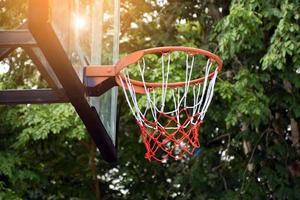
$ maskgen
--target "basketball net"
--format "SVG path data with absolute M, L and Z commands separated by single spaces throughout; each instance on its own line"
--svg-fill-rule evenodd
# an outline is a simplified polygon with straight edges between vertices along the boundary
M 140 59 L 137 66 L 141 82 L 143 83 L 144 94 L 142 95 L 137 93 L 134 86 L 131 81 L 130 69 L 126 68 L 122 70 L 118 77 L 121 83 L 126 100 L 132 113 L 136 120 L 141 132 L 141 137 L 146 149 L 145 159 L 151 160 L 156 160 L 163 163 L 167 162 L 171 158 L 178 160 L 182 159 L 188 154 L 193 155 L 196 149 L 200 147 L 199 136 L 199 132 L 200 128 L 212 99 L 216 80 L 218 73 L 218 68 L 214 66 L 215 62 L 209 58 L 203 67 L 204 71 L 204 81 L 200 83 L 192 83 L 192 76 L 195 64 L 195 55 L 191 55 L 186 51 L 185 66 L 185 77 L 184 84 L 180 87 L 170 87 L 169 81 L 170 81 L 171 53 L 162 53 L 161 58 L 161 87 L 148 87 L 145 80 L 145 72 L 147 68 L 145 58 Z M 146 98 L 146 105 L 139 102 L 141 98 Z M 214 71 L 213 76 L 209 76 L 212 69 Z

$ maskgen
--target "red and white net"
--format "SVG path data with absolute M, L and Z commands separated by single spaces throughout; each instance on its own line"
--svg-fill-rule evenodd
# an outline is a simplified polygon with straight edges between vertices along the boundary
M 193 155 L 196 149 L 200 147 L 199 136 L 199 131 L 205 115 L 212 100 L 214 88 L 218 72 L 217 64 L 212 60 L 201 55 L 192 55 L 187 52 L 177 54 L 174 52 L 160 54 L 159 62 L 162 69 L 153 68 L 153 63 L 148 61 L 144 56 L 135 66 L 126 68 L 122 70 L 118 77 L 121 83 L 127 102 L 141 132 L 141 137 L 146 149 L 145 158 L 149 160 L 156 160 L 163 163 L 167 162 L 171 158 L 178 160 L 183 158 L 187 155 Z M 144 94 L 138 94 L 132 81 L 138 79 L 143 83 Z M 153 83 L 162 83 L 160 87 L 149 87 L 147 83 L 149 79 Z M 174 53 L 176 57 L 184 55 L 184 63 L 173 58 Z M 194 78 L 204 77 L 203 81 L 200 83 L 193 82 Z M 183 82 L 182 86 L 169 86 L 175 82 Z M 203 56 L 197 60 L 196 56 Z M 173 65 L 172 62 L 178 62 Z

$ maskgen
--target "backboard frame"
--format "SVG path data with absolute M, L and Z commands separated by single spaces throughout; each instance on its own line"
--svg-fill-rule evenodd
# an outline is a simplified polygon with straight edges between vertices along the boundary
M 70 60 L 56 34 L 49 20 L 50 12 L 49 6 L 50 4 L 50 0 L 29 0 L 29 24 L 28 26 L 31 33 L 37 44 L 63 88 L 65 94 L 69 101 L 74 107 L 101 153 L 104 160 L 109 162 L 113 162 L 117 160 L 117 151 L 110 137 L 105 129 L 101 120 L 94 107 L 90 106 L 86 98 L 86 91 L 85 87 L 77 75 Z

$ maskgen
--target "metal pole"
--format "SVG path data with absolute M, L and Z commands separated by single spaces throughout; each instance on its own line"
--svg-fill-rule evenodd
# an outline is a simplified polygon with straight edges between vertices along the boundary
M 101 65 L 102 63 L 102 58 L 103 36 L 103 24 L 104 0 L 94 0 L 93 2 L 92 15 L 92 20 L 91 25 L 92 23 L 91 48 L 91 64 L 97 65 Z M 100 97 L 90 97 L 90 104 L 95 107 L 95 108 L 99 114 L 101 112 L 100 107 Z M 107 123 L 105 119 L 104 120 L 104 126 Z
M 113 64 L 115 64 L 117 63 L 119 59 L 119 55 L 120 31 L 120 0 L 114 0 L 114 29 L 113 48 Z M 112 104 L 116 106 L 112 106 L 111 111 L 112 112 L 111 119 L 112 124 L 116 124 L 113 126 L 112 127 L 112 140 L 115 144 L 116 140 L 116 134 L 117 112 L 117 105 L 118 91 L 118 87 L 114 87 L 112 90 L 112 94 L 111 98 Z
M 113 47 L 113 64 L 116 64 L 118 62 L 119 58 L 119 47 L 120 25 L 120 0 L 114 0 L 114 30 Z
M 103 36 L 103 11 L 103 0 L 94 0 L 92 19 L 92 29 L 91 52 L 91 64 L 102 64 L 102 52 L 103 40 L 102 42 Z

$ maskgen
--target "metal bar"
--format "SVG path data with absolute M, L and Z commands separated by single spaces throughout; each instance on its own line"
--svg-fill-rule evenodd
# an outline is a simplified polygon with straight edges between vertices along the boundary
M 113 162 L 117 160 L 117 153 L 113 143 L 106 131 L 96 111 L 92 108 L 90 106 L 85 97 L 85 89 L 73 68 L 71 63 L 67 55 L 57 37 L 48 19 L 49 13 L 49 0 L 29 0 L 29 28 L 37 43 L 63 87 L 67 96 L 85 125 L 92 138 L 102 154 L 103 159 L 109 162 Z
M 92 27 L 91 36 L 91 54 L 90 63 L 93 64 L 102 64 L 102 56 L 103 34 L 103 22 L 104 0 L 92 0 L 92 10 L 91 8 L 92 14 L 91 23 Z M 92 107 L 94 107 L 97 112 L 98 113 L 102 112 L 107 113 L 104 109 L 108 109 L 108 105 L 102 103 L 101 100 L 104 96 L 90 96 L 89 98 L 89 102 Z M 100 118 L 107 130 L 107 133 L 110 134 L 109 126 L 107 126 L 108 121 L 107 120 L 106 115 L 101 115 Z M 89 88 L 87 88 L 87 92 L 89 92 Z M 91 80 L 87 80 L 88 83 Z
M 92 97 L 96 97 L 100 96 L 110 90 L 113 86 L 117 86 L 117 84 L 115 80 L 115 74 L 116 76 L 115 67 L 112 65 L 91 65 L 84 68 L 84 78 L 85 82 L 84 83 L 86 87 L 87 93 L 88 96 Z M 109 96 L 110 94 L 110 98 L 112 98 L 112 91 L 110 91 Z M 115 104 L 117 104 L 116 100 L 115 99 Z
M 0 47 L 3 48 L 7 48 L 14 47 L 12 48 L 19 47 L 35 47 L 36 45 L 36 43 L 30 32 L 27 30 L 8 30 L 10 31 L 4 30 L 6 31 L 0 31 Z
M 120 37 L 120 0 L 114 0 L 114 30 L 113 49 L 113 62 L 114 66 L 118 61 L 119 59 L 119 55 Z M 111 114 L 111 119 L 112 123 L 117 124 L 117 104 L 118 93 L 118 89 L 117 87 L 113 87 L 111 91 L 111 100 L 112 104 L 115 104 L 116 106 L 112 106 L 111 110 L 112 116 Z M 117 144 L 116 138 L 117 140 L 117 133 L 116 126 L 113 126 L 111 131 L 115 141 L 116 141 Z
M 86 77 L 114 77 L 116 75 L 115 71 L 115 67 L 112 65 L 91 65 L 84 68 L 84 73 Z
M 97 97 L 102 95 L 107 92 L 111 89 L 112 89 L 112 86 L 117 86 L 117 85 L 114 78 L 100 77 L 90 77 L 92 78 L 87 78 L 86 84 L 87 84 L 86 88 L 87 94 L 87 96 L 93 97 Z
M 0 51 L 0 60 L 2 60 L 8 56 L 9 54 L 15 50 L 15 48 L 1 48 Z M 17 29 L 27 29 L 28 25 L 27 21 L 25 22 L 18 27 Z
M 61 89 L 60 91 L 56 91 L 51 89 L 38 89 L 36 90 L 0 90 L 0 104 L 39 104 L 60 103 L 65 103 L 69 102 L 68 98 L 64 95 L 62 95 L 65 92 Z M 61 95 L 57 95 L 59 92 Z
M 76 51 L 76 54 L 78 54 L 80 62 L 79 62 L 82 66 L 76 66 L 75 70 L 79 75 L 81 79 L 82 82 L 83 80 L 83 66 L 84 66 L 89 65 L 90 61 L 90 57 L 87 56 L 81 45 L 81 41 L 80 37 L 82 33 L 82 32 L 79 27 L 75 26 L 74 37 L 71 37 L 71 42 L 70 46 L 74 46 Z M 73 5 L 74 7 L 75 19 L 71 20 L 71 23 L 75 24 L 76 18 L 79 18 L 82 14 L 82 12 L 80 8 L 80 0 L 77 0 L 73 1 Z M 90 7 L 89 9 L 91 9 Z
M 104 4 L 104 0 L 94 0 L 93 3 L 94 3 L 93 7 L 92 22 L 92 32 L 91 39 L 92 37 L 91 44 L 91 64 L 101 64 L 102 62 L 102 56 L 103 36 L 103 24 Z
M 31 59 L 37 67 L 42 76 L 47 82 L 51 88 L 56 89 L 62 88 L 62 86 L 56 76 L 46 59 L 43 54 L 39 48 L 24 48 L 26 52 Z
M 119 58 L 119 53 L 120 35 L 120 0 L 114 0 L 114 30 L 113 47 L 113 63 L 114 65 L 118 62 Z

